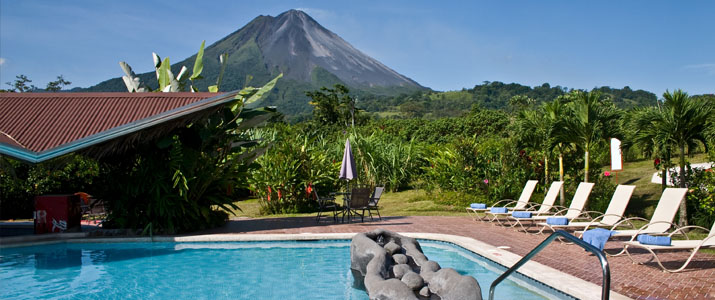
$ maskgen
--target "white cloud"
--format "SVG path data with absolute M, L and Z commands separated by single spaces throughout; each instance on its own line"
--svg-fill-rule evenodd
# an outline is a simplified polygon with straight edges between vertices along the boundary
M 699 64 L 687 65 L 683 68 L 688 69 L 703 70 L 709 74 L 710 75 L 715 75 L 715 63 L 706 63 L 702 64 Z
M 4 65 L 4 64 L 6 61 L 6 59 L 1 57 L 0 58 L 0 66 Z

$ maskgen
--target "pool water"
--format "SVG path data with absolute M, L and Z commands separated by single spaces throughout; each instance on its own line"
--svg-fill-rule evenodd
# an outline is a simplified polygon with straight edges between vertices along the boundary
M 90 243 L 84 244 L 66 243 L 38 246 L 0 249 L 0 299 L 368 299 L 366 292 L 354 286 L 354 281 L 350 268 L 349 241 L 317 241 L 303 242 L 290 241 L 286 242 L 166 243 Z M 489 286 L 504 269 L 460 247 L 448 243 L 419 241 L 428 259 L 439 262 L 441 266 L 454 268 L 462 274 L 474 276 L 481 285 L 483 297 L 487 299 Z M 498 285 L 496 299 L 530 299 L 559 298 L 565 295 L 524 278 L 515 277 L 515 281 L 507 280 Z

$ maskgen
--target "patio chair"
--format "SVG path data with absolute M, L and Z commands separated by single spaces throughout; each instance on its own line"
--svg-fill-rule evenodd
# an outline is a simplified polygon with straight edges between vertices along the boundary
M 544 214 L 533 216 L 529 218 L 518 218 L 511 216 L 506 217 L 514 223 L 512 227 L 519 225 L 524 232 L 528 232 L 528 228 L 524 226 L 523 222 L 528 222 L 530 226 L 535 222 L 544 221 L 551 217 L 564 217 L 570 220 L 580 217 L 593 187 L 595 183 L 581 182 L 578 186 L 569 208 L 562 209 L 551 215 L 544 215 Z M 537 234 L 543 233 L 544 228 L 542 228 Z
M 89 222 L 93 222 L 96 224 L 101 226 L 101 222 L 106 218 L 106 212 L 104 202 L 100 199 L 93 198 L 89 198 L 88 203 L 81 202 L 82 218 L 87 220 Z M 103 220 L 98 222 L 97 220 Z
M 596 211 L 591 211 L 583 212 L 580 214 L 589 216 L 598 215 L 590 221 L 573 222 L 575 221 L 569 219 L 569 223 L 565 225 L 559 225 L 549 224 L 544 221 L 536 224 L 543 227 L 542 230 L 548 228 L 553 231 L 560 229 L 582 230 L 588 227 L 611 227 L 623 219 L 623 215 L 633 193 L 635 186 L 631 185 L 618 185 L 614 193 L 607 209 L 605 213 L 601 213 Z
M 681 203 L 684 199 L 687 192 L 687 188 L 666 188 L 663 192 L 652 217 L 650 221 L 646 219 L 638 217 L 633 217 L 624 219 L 613 225 L 610 229 L 611 233 L 611 237 L 631 237 L 631 241 L 635 240 L 638 234 L 665 235 L 671 227 L 676 225 L 672 223 Z M 616 229 L 620 226 L 627 224 L 633 227 L 632 220 L 639 220 L 649 222 L 638 229 L 622 230 Z M 588 226 L 582 231 L 576 231 L 575 234 L 579 237 L 583 237 L 583 233 L 590 228 L 595 226 Z M 609 256 L 618 256 L 623 254 L 626 250 L 622 250 L 614 255 L 605 251 L 603 252 Z
M 496 221 L 500 225 L 504 226 L 508 225 L 512 227 L 518 224 L 513 222 L 509 223 L 502 223 L 500 216 L 508 218 L 512 213 L 516 211 L 523 212 L 530 212 L 537 215 L 549 215 L 555 213 L 554 209 L 564 209 L 560 206 L 557 206 L 554 204 L 556 200 L 563 185 L 563 181 L 554 181 L 551 185 L 541 204 L 535 203 L 529 207 L 522 209 L 514 209 L 505 213 L 486 212 L 487 216 L 491 215 L 492 217 L 487 220 L 491 222 Z M 539 209 L 537 210 L 532 209 L 537 205 L 539 205 Z
M 320 222 L 321 215 L 324 211 L 333 210 L 333 216 L 334 222 L 337 222 L 337 218 L 339 205 L 335 201 L 335 197 L 322 197 L 318 195 L 317 189 L 313 187 L 313 193 L 314 197 L 318 203 L 319 207 L 319 211 L 316 218 L 316 222 Z
M 372 221 L 373 219 L 371 212 L 373 209 L 377 212 L 380 222 L 381 220 L 381 216 L 379 212 L 379 208 L 378 204 L 382 194 L 383 193 L 385 188 L 384 187 L 375 187 L 375 188 L 372 195 L 369 200 L 367 207 L 368 212 L 371 219 Z M 363 213 L 364 215 L 364 210 Z
M 370 200 L 371 190 L 370 188 L 359 187 L 357 188 L 352 188 L 350 196 L 346 209 L 345 207 L 346 211 L 343 215 L 343 220 L 346 214 L 348 218 L 348 222 L 351 222 L 353 216 L 358 214 L 361 218 L 361 222 L 364 221 L 364 211 L 369 209 L 368 204 Z M 362 213 L 358 213 L 358 211 L 362 211 Z
M 512 199 L 504 199 L 499 201 L 495 203 L 491 207 L 483 208 L 476 208 L 468 207 L 466 208 L 467 212 L 471 215 L 475 221 L 479 220 L 481 221 L 488 220 L 487 217 L 486 212 L 490 211 L 492 207 L 506 207 L 511 209 L 516 210 L 526 209 L 530 198 L 538 182 L 537 180 L 529 180 L 525 185 L 520 196 L 518 200 L 516 201 Z M 480 217 L 478 213 L 485 213 L 484 217 Z
M 670 245 L 666 246 L 656 245 L 651 245 L 643 244 L 637 241 L 633 241 L 625 242 L 624 250 L 633 263 L 643 264 L 639 262 L 636 262 L 632 255 L 628 250 L 629 247 L 637 247 L 647 250 L 652 255 L 649 261 L 655 259 L 658 265 L 666 272 L 670 272 L 672 273 L 679 272 L 685 269 L 699 249 L 704 248 L 715 248 L 715 222 L 710 230 L 708 230 L 699 226 L 689 226 L 681 227 L 670 233 L 668 236 L 671 237 L 676 234 L 681 233 L 686 237 L 686 240 L 672 240 Z M 663 265 L 655 252 L 663 250 L 692 250 L 690 255 L 683 265 L 676 269 L 671 269 L 667 268 Z M 682 233 L 686 230 L 695 229 L 698 228 L 710 233 L 705 239 L 699 240 L 689 240 L 687 235 Z

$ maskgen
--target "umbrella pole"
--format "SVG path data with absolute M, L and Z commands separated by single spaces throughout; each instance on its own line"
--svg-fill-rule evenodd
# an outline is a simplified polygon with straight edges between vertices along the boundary
M 345 209 L 347 213 L 348 219 L 348 223 L 351 223 L 351 219 L 350 200 L 351 200 L 350 197 L 351 197 L 350 192 L 350 181 L 348 180 L 346 180 L 346 197 L 345 195 L 347 201 L 344 204 L 346 205 Z M 345 212 L 344 215 L 345 217 Z

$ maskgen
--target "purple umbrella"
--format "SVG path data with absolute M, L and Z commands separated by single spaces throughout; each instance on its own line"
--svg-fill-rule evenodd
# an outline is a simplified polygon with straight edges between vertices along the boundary
M 340 179 L 353 180 L 356 176 L 355 164 L 353 157 L 350 142 L 347 138 L 345 145 L 344 153 L 341 165 L 340 174 Z

